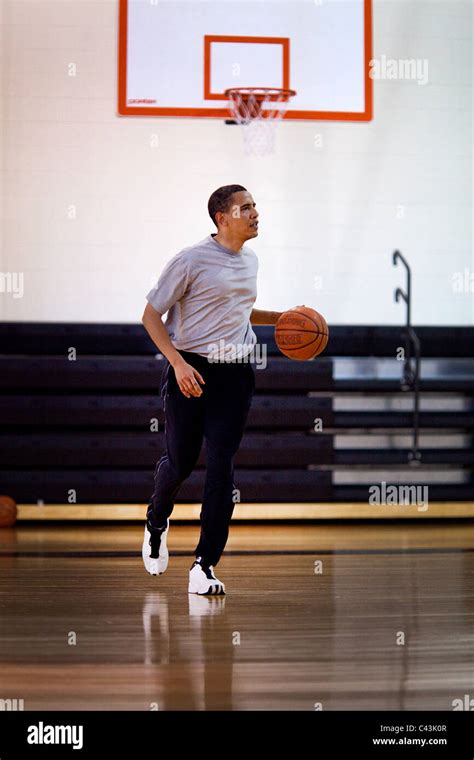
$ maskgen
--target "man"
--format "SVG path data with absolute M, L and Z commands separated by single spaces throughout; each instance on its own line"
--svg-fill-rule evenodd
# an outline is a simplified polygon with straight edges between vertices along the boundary
M 175 255 L 164 268 L 157 284 L 147 295 L 147 304 L 142 321 L 150 336 L 167 361 L 162 375 L 161 390 L 165 415 L 166 452 L 157 463 L 154 475 L 154 489 L 147 512 L 142 554 L 146 570 L 154 576 L 165 572 L 168 564 L 167 535 L 175 498 L 181 484 L 193 471 L 205 438 L 207 459 L 206 479 L 202 502 L 200 538 L 195 550 L 196 558 L 189 572 L 188 592 L 199 594 L 225 594 L 225 586 L 215 575 L 214 570 L 225 547 L 234 506 L 233 495 L 234 456 L 241 442 L 255 387 L 255 374 L 249 359 L 257 339 L 251 324 L 275 324 L 281 312 L 271 312 L 252 309 L 257 295 L 256 283 L 258 267 L 257 255 L 243 243 L 258 236 L 258 213 L 252 196 L 242 185 L 227 185 L 216 190 L 209 199 L 208 210 L 218 232 Z M 164 325 L 161 316 L 167 312 L 168 316 Z

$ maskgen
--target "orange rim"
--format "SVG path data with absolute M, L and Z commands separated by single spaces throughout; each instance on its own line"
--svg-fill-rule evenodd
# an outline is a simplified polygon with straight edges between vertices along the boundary
M 286 102 L 290 97 L 294 97 L 297 94 L 295 90 L 284 88 L 254 87 L 240 87 L 238 88 L 228 88 L 224 93 L 227 97 L 233 100 L 238 96 L 244 102 L 251 97 L 260 102 L 267 100 L 270 101 L 282 101 Z

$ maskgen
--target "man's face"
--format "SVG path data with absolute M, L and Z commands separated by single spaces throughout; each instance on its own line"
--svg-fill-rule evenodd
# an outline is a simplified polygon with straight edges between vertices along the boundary
M 227 228 L 229 232 L 238 236 L 244 241 L 258 236 L 258 214 L 255 203 L 251 194 L 247 191 L 240 191 L 233 194 L 230 203 L 229 210 L 223 215 Z

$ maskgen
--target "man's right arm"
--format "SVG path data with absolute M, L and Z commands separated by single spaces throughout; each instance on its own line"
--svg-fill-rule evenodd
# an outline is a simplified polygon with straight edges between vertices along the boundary
M 176 362 L 183 361 L 183 357 L 179 353 L 171 342 L 170 338 L 162 319 L 162 315 L 158 312 L 148 303 L 146 306 L 142 319 L 142 323 L 159 351 L 166 357 L 172 366 L 175 366 Z
M 203 393 L 199 383 L 205 384 L 204 378 L 201 375 L 193 366 L 187 363 L 173 345 L 166 329 L 162 321 L 162 314 L 158 312 L 148 303 L 145 309 L 142 319 L 142 323 L 159 351 L 166 357 L 175 370 L 176 379 L 179 387 L 183 394 L 188 398 L 192 396 L 198 397 Z

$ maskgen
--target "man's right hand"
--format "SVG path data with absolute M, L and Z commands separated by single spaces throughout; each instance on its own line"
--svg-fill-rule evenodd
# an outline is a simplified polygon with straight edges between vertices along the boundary
M 182 358 L 173 365 L 174 367 L 177 383 L 182 393 L 188 398 L 192 396 L 198 397 L 202 395 L 202 390 L 198 383 L 205 384 L 204 380 L 200 373 L 191 365 Z

